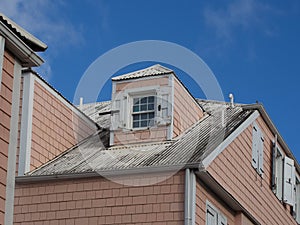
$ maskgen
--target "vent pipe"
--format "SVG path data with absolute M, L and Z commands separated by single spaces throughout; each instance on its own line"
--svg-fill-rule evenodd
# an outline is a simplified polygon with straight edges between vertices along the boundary
M 234 107 L 234 96 L 231 92 L 229 95 L 230 103 L 230 105 L 233 109 Z

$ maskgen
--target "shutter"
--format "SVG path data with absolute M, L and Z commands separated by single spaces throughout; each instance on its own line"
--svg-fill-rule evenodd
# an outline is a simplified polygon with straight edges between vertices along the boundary
M 211 207 L 207 206 L 207 210 L 206 217 L 207 218 L 206 225 L 217 225 L 217 212 L 213 209 Z
M 282 155 L 277 155 L 275 159 L 276 160 L 275 164 L 276 168 L 275 174 L 276 172 L 275 179 L 275 183 L 276 187 L 275 189 L 277 198 L 280 200 L 282 200 L 283 184 L 283 159 Z M 277 152 L 275 153 L 278 154 Z M 279 150 L 275 150 L 277 151 Z
M 271 186 L 274 193 L 276 192 L 276 164 L 277 148 L 277 144 L 275 140 L 274 142 L 272 152 L 272 177 Z
M 294 165 L 294 161 L 291 159 L 287 157 L 285 157 L 284 160 L 284 180 L 283 178 L 284 186 L 284 197 L 283 199 L 285 203 L 290 205 L 293 206 L 294 204 L 294 192 L 295 178 L 295 174 L 294 169 L 295 171 Z
M 258 160 L 258 164 L 259 174 L 263 175 L 262 174 L 264 173 L 263 166 L 264 162 L 263 158 L 264 152 L 264 140 L 262 134 L 262 133 L 263 132 L 259 131 L 259 135 L 258 152 L 259 157 Z
M 300 223 L 300 186 L 299 182 L 296 186 L 296 190 L 295 203 L 296 221 L 299 223 Z
M 259 134 L 256 123 L 254 126 L 253 124 L 253 131 L 252 148 L 252 166 L 256 169 L 258 169 L 258 157 L 259 151 L 258 153 L 259 138 L 260 138 Z
M 121 102 L 119 98 L 118 100 L 117 97 L 113 102 L 112 107 L 111 122 L 112 130 L 117 130 L 120 125 L 120 112 L 121 104 L 120 106 Z
M 218 221 L 218 225 L 227 225 L 227 218 L 224 216 L 220 214 L 219 213 Z

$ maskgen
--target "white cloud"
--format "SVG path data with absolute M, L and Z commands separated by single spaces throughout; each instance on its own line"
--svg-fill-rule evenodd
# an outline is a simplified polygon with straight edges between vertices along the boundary
M 277 13 L 277 11 L 273 9 L 269 6 L 255 0 L 234 0 L 229 4 L 221 9 L 217 9 L 207 8 L 204 11 L 204 18 L 206 23 L 209 27 L 214 29 L 218 37 L 224 38 L 228 41 L 232 40 L 233 31 L 236 29 L 244 29 L 246 30 L 255 27 L 261 29 L 265 33 L 270 31 L 266 26 L 265 22 L 265 18 L 267 14 L 272 13 Z
M 55 1 L 51 0 L 32 0 L 28 1 L 20 0 L 0 0 L 0 11 L 10 18 L 51 47 L 51 53 L 50 51 L 43 53 L 43 57 L 48 60 L 38 70 L 45 79 L 50 80 L 51 76 L 51 66 L 49 61 L 58 54 L 61 48 L 75 45 L 83 43 L 83 35 L 77 28 L 81 26 L 75 26 L 67 19 L 63 16 L 64 14 L 63 10 L 65 6 L 64 1 L 59 0 Z

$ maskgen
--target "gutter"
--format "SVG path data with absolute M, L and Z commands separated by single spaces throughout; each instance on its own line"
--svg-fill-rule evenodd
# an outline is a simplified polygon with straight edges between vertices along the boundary
M 195 218 L 196 198 L 196 177 L 194 171 L 187 168 L 185 171 L 185 192 L 184 211 L 184 225 L 195 225 Z
M 183 169 L 190 168 L 195 169 L 199 167 L 198 163 L 193 164 L 181 165 L 170 166 L 166 165 L 167 166 L 148 167 L 142 168 L 135 168 L 123 169 L 107 171 L 103 170 L 78 173 L 61 174 L 45 175 L 31 175 L 17 176 L 15 180 L 17 184 L 35 183 L 43 181 L 57 181 L 74 179 L 83 178 L 87 178 L 100 177 L 104 178 L 111 177 L 115 177 L 125 175 L 138 175 L 154 173 L 172 173 L 177 172 Z

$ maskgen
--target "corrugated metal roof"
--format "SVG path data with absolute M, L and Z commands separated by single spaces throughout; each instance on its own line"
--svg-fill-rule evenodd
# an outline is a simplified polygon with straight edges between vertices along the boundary
M 28 174 L 28 176 L 54 175 L 65 174 L 83 173 L 88 172 L 123 171 L 134 169 L 145 169 L 155 167 L 164 167 L 196 165 L 200 165 L 202 160 L 212 151 L 243 122 L 255 111 L 251 109 L 245 110 L 239 106 L 232 108 L 224 104 L 212 102 L 207 102 L 206 106 L 214 109 L 204 118 L 192 127 L 184 134 L 172 141 L 158 143 L 140 144 L 134 144 L 123 146 L 105 147 L 99 139 L 99 135 L 105 136 L 102 130 L 48 163 Z
M 41 41 L 25 30 L 9 18 L 2 13 L 0 13 L 0 21 L 2 22 L 14 33 L 23 41 L 24 41 L 26 45 L 27 45 L 34 51 L 44 51 L 47 49 L 47 45 Z
M 159 64 L 158 64 L 151 66 L 141 70 L 136 71 L 126 74 L 115 77 L 112 78 L 113 81 L 125 80 L 129 79 L 133 79 L 142 77 L 155 76 L 160 75 L 169 74 L 173 72 L 174 71 Z
M 79 107 L 81 111 L 89 117 L 101 127 L 104 128 L 109 128 L 110 126 L 110 117 L 111 105 L 111 101 L 107 101 L 103 102 L 99 102 L 95 103 L 85 104 L 81 106 L 76 106 Z

